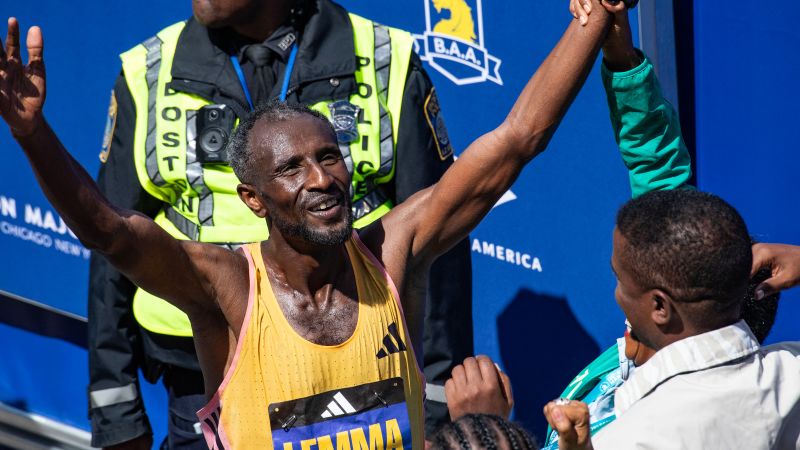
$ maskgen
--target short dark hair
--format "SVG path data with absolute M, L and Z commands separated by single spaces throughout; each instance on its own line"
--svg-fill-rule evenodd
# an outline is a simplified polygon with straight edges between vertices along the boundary
M 331 124 L 323 114 L 306 106 L 297 104 L 291 104 L 277 100 L 273 100 L 256 107 L 247 117 L 242 120 L 227 143 L 227 150 L 229 157 L 229 162 L 239 180 L 245 183 L 251 183 L 253 179 L 250 146 L 250 134 L 255 124 L 264 119 L 270 123 L 276 123 L 291 120 L 303 115 L 308 115 L 323 121 L 331 128 L 331 132 L 335 137 L 335 132 Z
M 773 326 L 777 313 L 780 296 L 780 292 L 778 291 L 761 299 L 756 299 L 755 294 L 756 287 L 762 282 L 771 277 L 771 268 L 763 268 L 754 275 L 749 283 L 741 311 L 741 317 L 747 324 L 757 339 L 762 344 L 768 336 Z
M 716 319 L 710 314 L 724 316 L 740 306 L 748 284 L 752 261 L 751 241 L 744 220 L 732 206 L 717 196 L 689 189 L 650 192 L 628 202 L 618 211 L 616 228 L 629 244 L 625 251 L 626 266 L 634 275 L 638 284 L 645 289 L 660 288 L 669 293 L 675 300 L 689 303 L 704 300 L 713 300 L 705 317 L 697 317 L 698 324 L 711 324 Z
M 539 448 L 534 438 L 521 426 L 495 415 L 479 414 L 469 414 L 459 418 L 455 421 L 442 426 L 431 438 L 432 449 L 443 450 L 497 450 L 501 449 L 520 450 L 535 450 Z

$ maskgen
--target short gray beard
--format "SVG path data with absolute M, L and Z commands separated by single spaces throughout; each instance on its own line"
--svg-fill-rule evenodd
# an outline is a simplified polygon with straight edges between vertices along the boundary
M 343 244 L 350 238 L 353 228 L 353 214 L 349 204 L 346 207 L 346 216 L 344 222 L 334 228 L 330 228 L 323 231 L 312 229 L 305 220 L 298 224 L 291 224 L 283 220 L 283 217 L 278 215 L 270 218 L 274 226 L 286 237 L 291 237 L 300 238 L 312 244 L 322 246 L 337 246 Z

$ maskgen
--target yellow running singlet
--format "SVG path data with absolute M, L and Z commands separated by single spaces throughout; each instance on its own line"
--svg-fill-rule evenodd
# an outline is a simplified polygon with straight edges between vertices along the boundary
M 283 314 L 271 288 L 258 242 L 243 247 L 250 266 L 250 291 L 247 310 L 232 362 L 217 392 L 198 414 L 209 449 L 342 450 L 382 450 L 407 449 L 420 450 L 424 448 L 423 376 L 417 364 L 407 331 L 396 288 L 383 267 L 354 233 L 345 245 L 355 274 L 359 301 L 357 325 L 351 337 L 339 345 L 323 346 L 308 341 L 295 332 Z

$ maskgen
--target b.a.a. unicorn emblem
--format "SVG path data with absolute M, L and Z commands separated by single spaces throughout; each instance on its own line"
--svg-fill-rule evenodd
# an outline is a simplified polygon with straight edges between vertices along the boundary
M 425 0 L 426 14 L 426 31 L 421 35 L 416 35 L 415 48 L 422 59 L 453 82 L 459 85 L 481 82 L 489 80 L 502 85 L 502 80 L 499 73 L 500 60 L 490 55 L 484 46 L 484 39 L 481 0 Z

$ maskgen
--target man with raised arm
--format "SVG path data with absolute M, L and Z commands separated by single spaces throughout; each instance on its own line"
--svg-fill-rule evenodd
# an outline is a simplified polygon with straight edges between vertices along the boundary
M 435 88 L 414 51 L 411 34 L 361 17 L 328 0 L 182 0 L 192 6 L 193 17 L 168 26 L 121 55 L 122 67 L 113 91 L 97 183 L 101 192 L 113 205 L 145 214 L 175 237 L 237 248 L 242 243 L 268 239 L 266 222 L 252 214 L 235 193 L 239 182 L 220 147 L 238 122 L 256 106 L 275 98 L 306 105 L 327 115 L 337 127 L 339 143 L 351 174 L 354 229 L 365 227 L 421 189 L 434 184 L 454 161 Z M 164 450 L 208 450 L 195 414 L 206 402 L 202 377 L 187 316 L 177 308 L 135 286 L 100 255 L 94 254 L 89 265 L 88 327 L 89 395 L 92 446 L 112 450 L 151 449 L 153 436 L 138 373 L 151 384 L 161 380 L 167 395 L 167 433 Z M 425 317 L 423 365 L 427 388 L 433 392 L 444 383 L 454 365 L 473 353 L 470 244 L 466 238 L 432 264 Z M 446 420 L 446 404 L 439 401 L 426 402 L 426 429 L 430 432 Z
M 418 367 L 428 269 L 433 260 L 467 235 L 515 180 L 526 163 L 542 152 L 590 70 L 610 21 L 608 14 L 593 14 L 585 27 L 574 21 L 523 91 L 503 124 L 475 141 L 435 185 L 416 194 L 371 225 L 354 234 L 348 192 L 350 179 L 330 123 L 322 116 L 306 108 L 275 103 L 259 108 L 239 125 L 229 145 L 232 165 L 241 182 L 237 189 L 241 200 L 269 225 L 270 239 L 233 251 L 207 244 L 176 240 L 143 215 L 115 208 L 105 200 L 83 168 L 69 155 L 42 115 L 45 81 L 42 32 L 35 27 L 28 32 L 28 66 L 21 63 L 18 23 L 10 18 L 6 52 L 0 59 L 0 112 L 26 154 L 46 195 L 84 245 L 104 256 L 137 285 L 181 308 L 190 318 L 210 403 L 199 413 L 206 438 L 211 448 L 307 448 L 316 444 L 320 449 L 369 447 L 422 449 L 424 440 L 422 407 L 424 383 Z

